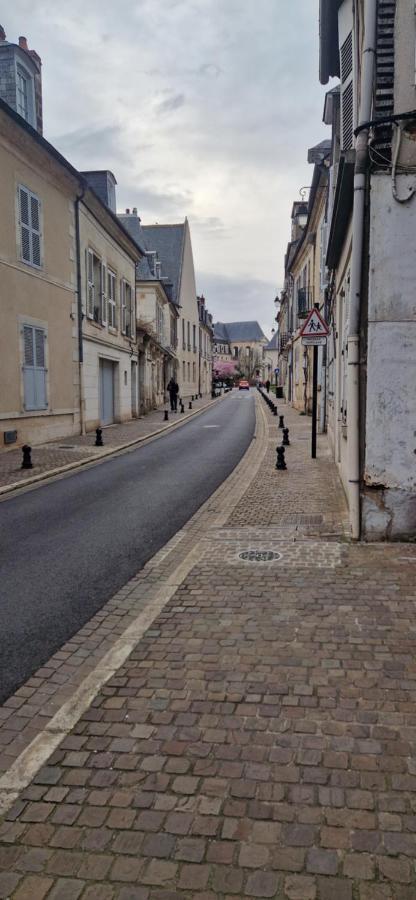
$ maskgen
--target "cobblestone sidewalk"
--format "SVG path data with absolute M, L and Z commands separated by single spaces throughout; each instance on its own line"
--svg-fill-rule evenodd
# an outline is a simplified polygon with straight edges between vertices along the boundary
M 194 401 L 189 398 L 184 402 L 185 414 L 169 412 L 169 422 L 164 422 L 164 411 L 169 405 L 150 412 L 145 416 L 125 423 L 103 427 L 103 448 L 95 448 L 95 432 L 84 435 L 72 435 L 57 441 L 32 446 L 32 454 L 33 470 L 21 469 L 22 457 L 22 448 L 0 451 L 0 494 L 43 477 L 73 468 L 88 462 L 107 456 L 109 453 L 146 439 L 186 420 L 192 415 L 216 402 L 205 397 Z M 189 411 L 189 402 L 193 404 Z
M 321 436 L 316 463 L 309 460 L 308 421 L 281 407 L 291 431 L 286 473 L 274 470 L 277 423 L 258 399 L 257 437 L 236 470 L 185 527 L 104 609 L 1 709 L 4 777 L 0 780 L 0 801 L 6 811 L 0 829 L 0 897 L 21 900 L 203 900 L 270 897 L 276 900 L 413 900 L 416 896 L 416 698 L 415 553 L 410 545 L 351 545 L 346 539 L 345 501 Z M 16 733 L 24 735 L 32 720 L 32 744 L 16 742 Z

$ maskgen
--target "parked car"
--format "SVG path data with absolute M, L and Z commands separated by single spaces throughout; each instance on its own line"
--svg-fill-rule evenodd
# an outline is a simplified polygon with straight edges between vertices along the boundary
M 239 381 L 239 390 L 249 390 L 249 384 L 248 380 L 244 380 L 244 379 Z

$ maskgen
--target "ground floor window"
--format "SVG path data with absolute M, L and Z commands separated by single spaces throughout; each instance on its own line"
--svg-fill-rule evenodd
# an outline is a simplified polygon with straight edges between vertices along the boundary
M 46 349 L 46 331 L 40 327 L 25 324 L 23 327 L 23 356 L 24 360 L 23 369 L 24 393 L 24 406 L 26 410 L 39 410 L 47 408 L 46 378 L 46 367 L 45 363 Z

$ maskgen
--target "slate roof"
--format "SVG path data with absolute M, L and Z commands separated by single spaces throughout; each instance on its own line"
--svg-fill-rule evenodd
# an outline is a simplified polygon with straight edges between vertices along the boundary
M 278 334 L 277 330 L 268 343 L 264 348 L 266 350 L 278 350 L 279 348 L 279 332 Z
M 232 342 L 253 341 L 267 341 L 267 339 L 262 331 L 261 327 L 257 321 L 221 323 L 214 323 L 214 339 Z
M 185 237 L 186 221 L 180 224 L 158 225 L 153 225 L 143 226 L 142 230 L 147 247 L 152 250 L 156 250 L 162 265 L 163 274 L 168 277 L 173 286 L 172 291 L 172 299 L 175 304 L 179 305 L 179 298 Z

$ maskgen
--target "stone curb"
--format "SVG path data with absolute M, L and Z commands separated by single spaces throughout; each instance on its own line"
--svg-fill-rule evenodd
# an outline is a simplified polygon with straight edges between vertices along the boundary
M 171 429 L 178 428 L 191 418 L 197 416 L 213 406 L 219 400 L 223 400 L 225 395 L 211 401 L 201 408 L 188 413 L 178 421 L 170 423 L 148 434 L 125 443 L 108 449 L 99 454 L 54 468 L 30 477 L 20 482 L 14 482 L 11 484 L 0 487 L 0 498 L 4 495 L 16 491 L 20 488 L 24 488 L 75 469 L 88 465 L 92 465 L 131 447 L 135 445 L 146 441 L 158 436 Z

